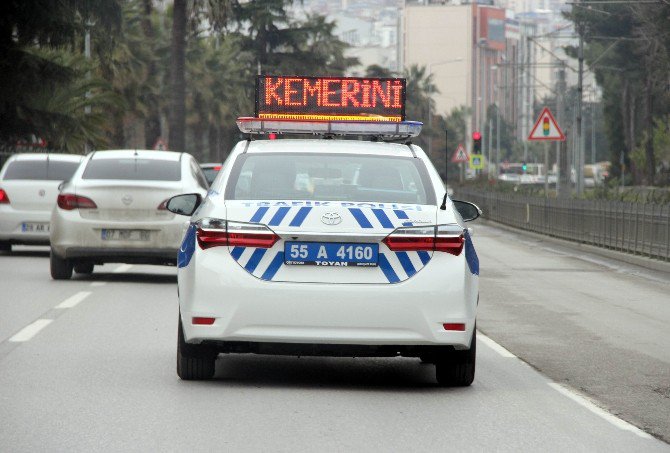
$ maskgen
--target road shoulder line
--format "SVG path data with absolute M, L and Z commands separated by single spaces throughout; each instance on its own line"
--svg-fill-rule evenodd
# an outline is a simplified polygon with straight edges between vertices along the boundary
M 477 341 L 481 340 L 484 344 L 497 353 L 501 356 L 507 358 L 518 358 L 515 355 L 502 346 L 491 339 L 480 331 L 477 331 Z
M 589 399 L 586 397 L 577 393 L 573 390 L 569 389 L 562 385 L 554 382 L 549 382 L 548 385 L 552 388 L 568 398 L 622 430 L 630 431 L 631 432 L 642 438 L 649 439 L 654 439 L 654 437 L 637 427 L 631 424 L 601 408 Z

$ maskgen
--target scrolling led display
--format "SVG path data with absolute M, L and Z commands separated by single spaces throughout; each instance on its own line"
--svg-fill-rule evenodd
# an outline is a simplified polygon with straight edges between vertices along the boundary
M 405 79 L 397 78 L 354 78 L 346 77 L 258 76 L 256 86 L 256 118 L 268 119 L 323 120 L 388 121 L 405 121 Z

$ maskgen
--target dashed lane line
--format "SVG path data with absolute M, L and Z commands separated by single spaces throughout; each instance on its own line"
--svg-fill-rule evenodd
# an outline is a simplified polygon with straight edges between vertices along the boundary
M 101 281 L 95 281 L 90 284 L 90 286 L 94 287 L 98 287 L 105 286 L 107 282 Z
M 7 340 L 7 341 L 12 343 L 23 342 L 27 341 L 31 339 L 40 331 L 48 325 L 54 321 L 51 319 L 39 319 L 25 327 L 18 332 Z
M 93 293 L 89 291 L 81 291 L 66 299 L 59 304 L 53 307 L 57 309 L 62 309 L 73 308 Z

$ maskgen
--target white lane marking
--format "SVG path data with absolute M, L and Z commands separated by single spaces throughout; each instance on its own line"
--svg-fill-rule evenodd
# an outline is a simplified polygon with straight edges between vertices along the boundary
M 115 273 L 121 273 L 126 272 L 132 268 L 132 265 L 128 264 L 123 264 L 112 271 Z
M 480 340 L 487 346 L 503 357 L 508 358 L 516 358 L 516 356 L 500 345 L 479 331 L 478 332 L 477 339 Z
M 66 299 L 59 304 L 54 307 L 57 309 L 65 309 L 74 307 L 77 305 L 92 293 L 88 291 L 81 291 Z
M 48 325 L 54 320 L 51 319 L 38 319 L 24 328 L 8 339 L 9 342 L 24 342 L 29 340 L 35 336 L 38 332 Z
M 95 287 L 100 287 L 106 285 L 107 282 L 101 281 L 95 281 L 97 282 L 92 282 L 90 286 Z
M 632 432 L 638 436 L 647 439 L 654 439 L 651 435 L 601 408 L 585 397 L 557 383 L 550 382 L 548 385 L 557 391 L 610 423 L 620 429 Z

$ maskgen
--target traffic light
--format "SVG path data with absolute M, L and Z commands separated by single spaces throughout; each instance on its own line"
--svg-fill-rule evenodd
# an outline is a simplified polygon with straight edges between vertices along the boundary
M 524 175 L 527 171 L 527 164 L 524 160 L 524 162 L 522 162 L 522 168 Z
M 482 136 L 480 132 L 475 131 L 472 135 L 473 143 L 473 154 L 480 154 L 481 152 L 481 142 Z

